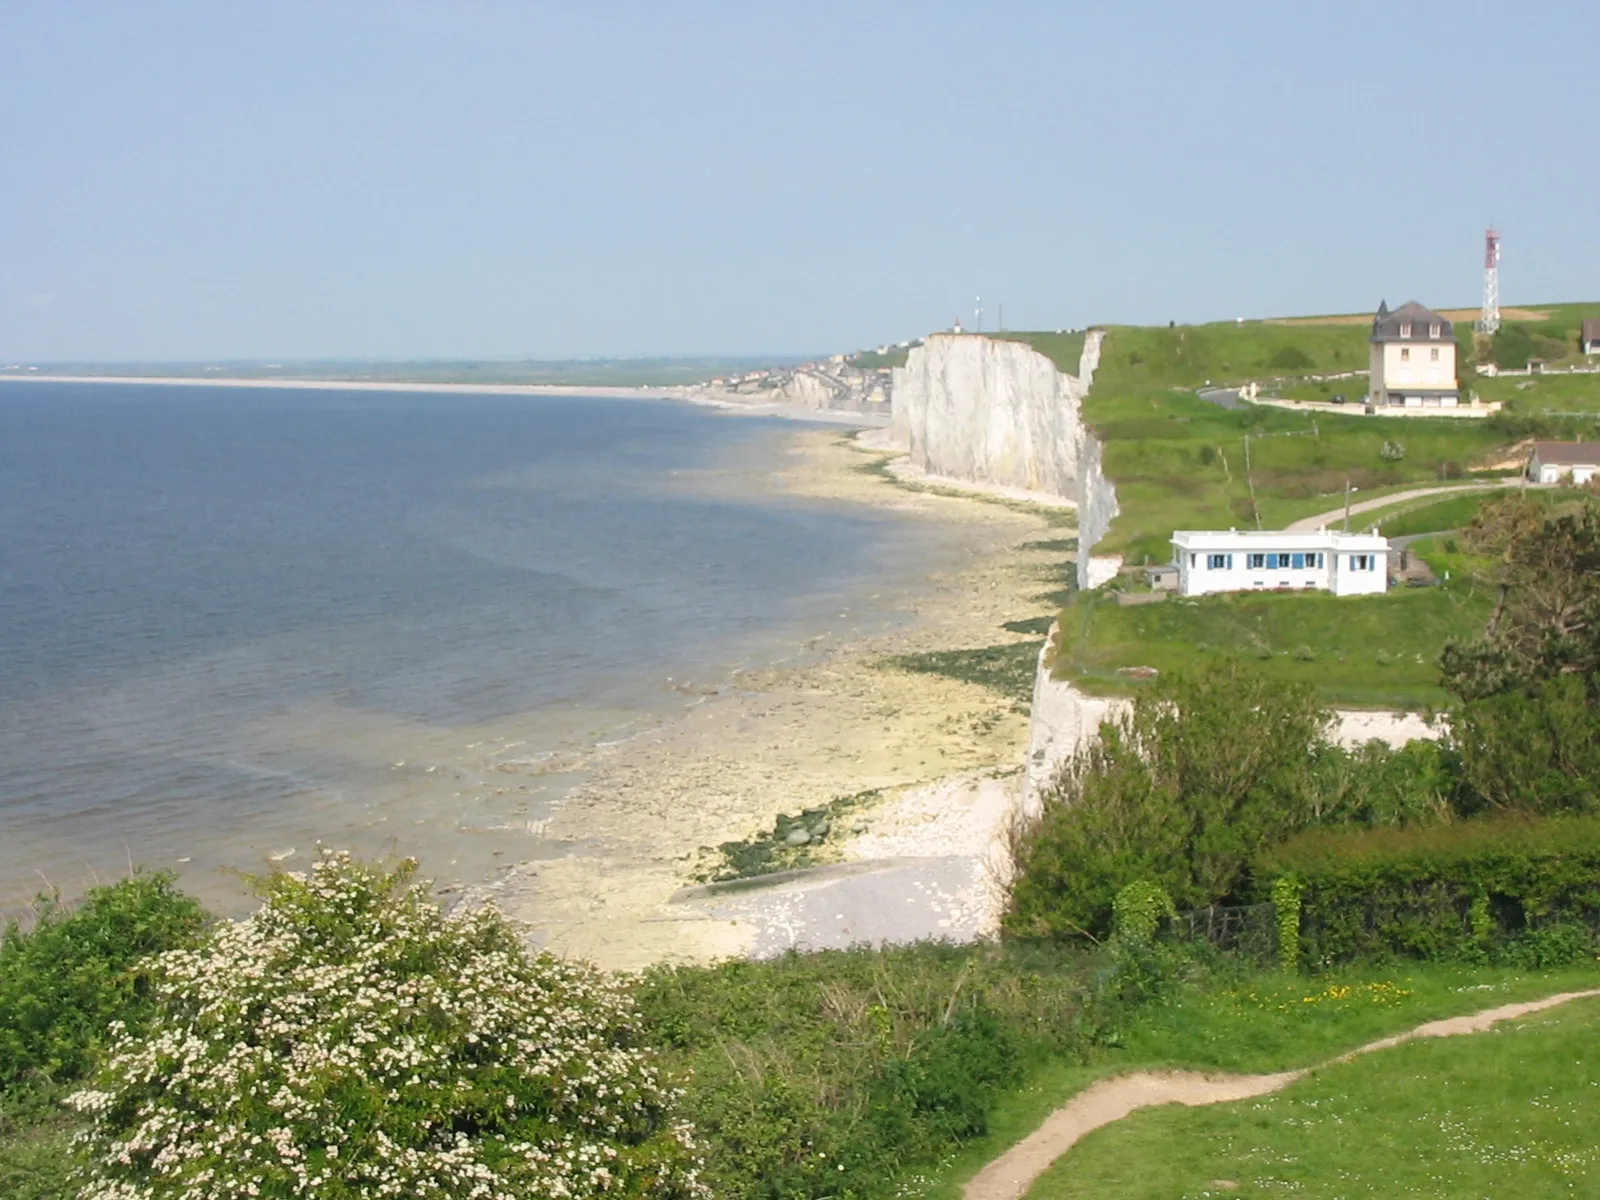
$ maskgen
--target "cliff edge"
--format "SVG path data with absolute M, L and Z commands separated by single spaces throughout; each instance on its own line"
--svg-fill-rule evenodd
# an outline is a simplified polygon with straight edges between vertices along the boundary
M 1092 562 L 1087 550 L 1105 533 L 1117 511 L 1115 493 L 1101 470 L 1100 446 L 1082 420 L 1082 406 L 1100 356 L 1101 331 L 1086 334 L 1077 376 L 1060 371 L 1049 358 L 1022 342 L 964 334 L 936 334 L 910 352 L 905 366 L 894 370 L 891 390 L 893 437 L 917 468 L 935 476 L 1047 493 L 1074 501 L 1079 514 L 1078 586 L 1085 589 L 1103 581 L 1104 566 Z

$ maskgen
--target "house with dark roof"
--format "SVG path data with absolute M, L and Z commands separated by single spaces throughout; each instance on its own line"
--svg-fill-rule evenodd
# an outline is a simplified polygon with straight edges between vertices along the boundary
M 1575 485 L 1587 484 L 1600 470 L 1600 442 L 1570 442 L 1536 441 L 1530 454 L 1527 475 L 1532 482 L 1550 484 L 1568 481 Z
M 1600 355 L 1600 319 L 1586 319 L 1581 323 L 1580 336 L 1580 348 L 1582 353 L 1586 355 Z
M 1370 373 L 1369 402 L 1376 407 L 1399 406 L 1409 408 L 1455 408 L 1459 403 L 1459 391 L 1456 375 L 1456 345 L 1452 321 L 1412 300 L 1392 311 L 1382 302 L 1373 320 L 1369 359 Z

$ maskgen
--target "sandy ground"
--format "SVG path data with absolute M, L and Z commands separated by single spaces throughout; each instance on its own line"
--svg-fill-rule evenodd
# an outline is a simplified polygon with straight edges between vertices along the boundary
M 666 959 L 688 960 L 900 936 L 968 936 L 993 916 L 983 877 L 993 822 L 1010 801 L 1010 785 L 988 777 L 1019 765 L 1027 739 L 1027 718 L 1004 697 L 974 684 L 882 666 L 884 655 L 989 645 L 1025 637 L 1001 630 L 1002 622 L 1050 612 L 1039 596 L 1053 589 L 1063 554 L 1023 548 L 1027 541 L 1060 536 L 1041 512 L 906 488 L 859 468 L 875 458 L 831 431 L 797 432 L 781 483 L 791 494 L 868 504 L 959 527 L 962 555 L 940 576 L 881 603 L 916 613 L 907 628 L 817 648 L 813 662 L 741 675 L 732 694 L 715 696 L 673 724 L 609 749 L 585 784 L 559 804 L 542 833 L 573 848 L 566 858 L 520 865 L 488 892 L 509 915 L 534 927 L 549 948 L 622 970 Z M 875 788 L 890 790 L 881 808 L 851 819 L 870 831 L 842 854 L 855 859 L 915 851 L 911 877 L 886 878 L 883 871 L 806 882 L 730 899 L 672 902 L 707 859 L 704 848 L 769 829 L 775 816 Z M 900 919 L 866 930 L 887 892 L 900 900 Z M 905 895 L 927 897 L 914 914 L 905 911 Z M 916 791 L 959 775 L 942 790 Z M 834 919 L 848 908 L 864 919 Z M 790 935 L 771 933 L 787 919 Z
M 1273 1074 L 1218 1076 L 1187 1072 L 1141 1072 L 1097 1082 L 1050 1115 L 1039 1129 L 986 1166 L 963 1190 L 964 1200 L 1016 1200 L 1025 1195 L 1033 1182 L 1085 1135 L 1144 1107 L 1174 1103 L 1197 1106 L 1248 1099 L 1278 1091 L 1317 1067 Z M 1600 989 L 1559 994 L 1536 1001 L 1505 1005 L 1465 1016 L 1427 1023 L 1403 1034 L 1375 1041 L 1331 1061 L 1331 1065 L 1419 1038 L 1457 1036 L 1482 1032 L 1503 1021 L 1519 1018 L 1575 1000 L 1600 996 Z

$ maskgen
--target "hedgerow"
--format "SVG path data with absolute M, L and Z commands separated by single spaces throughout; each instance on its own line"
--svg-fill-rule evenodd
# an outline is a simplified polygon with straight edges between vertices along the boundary
M 1409 829 L 1323 830 L 1308 831 L 1260 856 L 1256 878 L 1266 881 L 1292 872 L 1301 887 L 1300 961 L 1317 966 L 1366 958 L 1398 956 L 1479 960 L 1490 956 L 1542 965 L 1570 959 L 1588 943 L 1588 928 L 1600 927 L 1600 817 L 1534 818 L 1478 819 Z
M 673 1200 L 705 1196 L 692 1130 L 674 1114 L 675 1095 L 645 1048 L 633 1002 L 619 986 L 587 967 L 525 952 L 507 924 L 490 908 L 446 917 L 413 879 L 414 861 L 385 869 L 329 853 L 305 876 L 279 873 L 261 882 L 264 905 L 245 922 L 220 924 L 199 948 L 167 952 L 150 964 L 153 1010 L 145 1031 L 115 1023 L 108 1061 L 96 1080 L 68 1101 L 89 1119 L 90 1172 L 81 1200 L 218 1200 L 305 1196 L 325 1200 L 384 1197 L 513 1200 L 536 1197 L 647 1196 Z

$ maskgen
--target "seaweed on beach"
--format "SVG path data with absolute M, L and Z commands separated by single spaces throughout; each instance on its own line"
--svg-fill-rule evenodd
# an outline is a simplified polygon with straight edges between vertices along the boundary
M 722 843 L 715 850 L 721 862 L 698 876 L 703 882 L 725 882 L 817 865 L 832 858 L 827 851 L 839 831 L 839 820 L 850 811 L 878 799 L 883 789 L 870 789 L 832 800 L 823 806 L 805 809 L 797 815 L 779 814 L 771 831 L 747 839 Z
M 884 665 L 908 671 L 942 676 L 986 687 L 1011 700 L 1018 711 L 1026 712 L 1031 702 L 1037 661 L 1043 639 L 1039 638 L 968 649 L 914 653 L 892 656 L 882 661 Z

